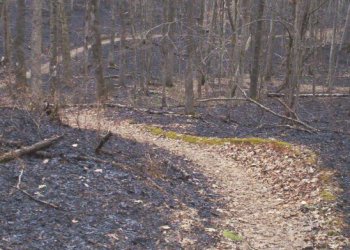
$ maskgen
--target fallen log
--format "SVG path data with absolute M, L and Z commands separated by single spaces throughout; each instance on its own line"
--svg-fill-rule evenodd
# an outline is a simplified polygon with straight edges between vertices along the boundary
M 27 154 L 33 153 L 42 149 L 46 148 L 50 146 L 62 138 L 63 138 L 62 134 L 61 136 L 55 136 L 51 138 L 43 140 L 30 146 L 26 146 L 18 149 L 7 152 L 0 156 L 0 163 L 6 162 L 17 158 Z
M 319 93 L 315 94 L 309 93 L 305 93 L 307 94 L 300 94 L 297 96 L 301 98 L 316 97 L 335 97 L 333 98 L 340 97 L 350 97 L 350 94 L 336 93 Z M 283 97 L 286 95 L 282 93 L 268 93 L 267 96 L 270 97 Z

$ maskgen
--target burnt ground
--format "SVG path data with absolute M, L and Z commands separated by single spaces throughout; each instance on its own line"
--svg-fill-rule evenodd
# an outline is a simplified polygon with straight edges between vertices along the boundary
M 222 238 L 221 232 L 208 232 L 207 229 L 217 228 L 217 211 L 226 206 L 225 199 L 212 188 L 212 181 L 194 170 L 193 163 L 185 157 L 178 156 L 163 148 L 113 135 L 104 148 L 106 152 L 99 155 L 95 154 L 94 150 L 101 137 L 100 132 L 86 129 L 76 129 L 49 121 L 45 115 L 40 115 L 14 108 L 1 108 L 0 115 L 1 153 L 16 148 L 14 145 L 29 145 L 54 135 L 64 134 L 64 139 L 46 150 L 49 155 L 45 157 L 35 154 L 2 164 L 0 169 L 1 201 L 0 223 L 1 247 L 5 249 L 40 249 L 44 247 L 62 248 L 107 249 L 115 248 L 122 249 L 176 249 L 182 246 L 185 239 L 190 238 L 197 248 L 215 248 Z M 300 118 L 315 127 L 320 128 L 320 132 L 311 134 L 303 131 L 278 127 L 282 123 L 279 119 L 249 104 L 244 104 L 235 107 L 222 104 L 197 107 L 197 115 L 193 117 L 181 115 L 183 111 L 181 107 L 168 109 L 177 113 L 152 114 L 132 108 L 109 108 L 103 113 L 117 124 L 126 121 L 133 124 L 155 125 L 170 131 L 203 136 L 228 137 L 248 137 L 253 136 L 278 138 L 299 145 L 306 145 L 318 153 L 321 167 L 337 171 L 336 179 L 344 189 L 337 200 L 337 210 L 347 216 L 344 235 L 349 236 L 349 148 L 350 143 L 349 118 L 350 103 L 347 98 L 337 99 L 302 99 L 299 110 Z M 189 230 L 181 231 L 181 222 L 186 220 L 182 217 L 174 220 L 180 210 L 187 214 L 192 209 L 198 211 L 197 223 Z M 15 188 L 22 169 L 21 188 L 30 194 L 35 200 Z M 282 113 L 284 109 L 271 100 L 263 103 Z M 59 206 L 58 210 L 39 201 L 47 202 Z M 179 233 L 175 236 L 168 233 L 168 227 Z M 88 157 L 103 158 L 102 162 Z
M 160 148 L 113 136 L 106 147 L 112 154 L 95 155 L 94 150 L 101 136 L 95 131 L 86 131 L 52 123 L 41 117 L 17 109 L 1 108 L 0 115 L 1 153 L 14 148 L 8 140 L 23 145 L 28 145 L 54 135 L 65 135 L 62 140 L 45 151 L 52 155 L 47 158 L 36 155 L 25 156 L 20 159 L 1 164 L 0 171 L 0 245 L 2 249 L 63 249 L 145 249 L 164 248 L 177 249 L 183 237 L 195 241 L 198 248 L 214 247 L 218 236 L 212 233 L 205 232 L 205 228 L 210 228 L 215 217 L 215 210 L 223 205 L 218 201 L 218 196 L 210 190 L 208 181 L 198 173 L 189 172 L 189 176 L 184 173 L 192 163 Z M 198 209 L 198 222 L 192 230 L 182 235 L 174 235 L 166 237 L 168 225 L 175 227 L 180 225 L 170 221 L 173 212 L 185 209 Z M 106 163 L 97 162 L 93 160 L 77 160 L 77 156 L 86 156 L 86 155 L 104 159 Z M 22 169 L 23 171 L 20 188 L 32 195 L 36 200 L 15 189 Z M 54 208 L 39 201 L 55 204 L 59 208 Z M 113 160 L 115 165 L 109 164 Z

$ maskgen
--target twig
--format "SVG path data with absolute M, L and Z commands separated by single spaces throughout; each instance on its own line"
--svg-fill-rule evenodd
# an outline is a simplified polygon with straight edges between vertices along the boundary
M 269 128 L 269 127 L 273 128 L 274 127 L 281 128 L 285 128 L 289 129 L 296 130 L 308 133 L 312 133 L 312 132 L 306 129 L 305 129 L 298 127 L 293 126 L 286 124 L 282 125 L 263 125 L 259 127 L 260 129 L 266 127 L 264 128 Z
M 24 190 L 20 187 L 24 171 L 23 168 L 20 172 L 20 176 L 19 174 L 17 183 L 16 188 L 16 189 L 26 195 L 33 200 L 37 202 L 48 206 L 53 208 L 57 209 L 61 208 L 58 205 L 51 203 L 38 199 L 35 197 L 31 195 L 31 194 Z
M 56 209 L 60 209 L 60 207 L 58 205 L 44 201 L 36 198 L 26 191 L 20 188 L 17 188 L 17 190 L 18 190 L 24 194 L 26 195 L 33 200 L 37 202 L 48 206 Z
M 284 102 L 279 98 L 276 98 L 277 101 L 283 106 L 285 106 L 283 107 L 289 111 L 287 112 L 289 112 L 298 120 L 300 120 L 298 116 L 295 111 L 294 111 Z
M 95 153 L 98 153 L 96 154 L 100 153 L 101 148 L 103 147 L 105 143 L 109 140 L 112 135 L 112 132 L 111 131 L 107 131 L 109 132 L 104 136 L 103 136 L 98 145 L 95 149 Z
M 18 178 L 18 181 L 16 187 L 18 189 L 20 189 L 20 186 L 23 174 L 24 170 L 22 169 L 20 172 L 20 174 Z

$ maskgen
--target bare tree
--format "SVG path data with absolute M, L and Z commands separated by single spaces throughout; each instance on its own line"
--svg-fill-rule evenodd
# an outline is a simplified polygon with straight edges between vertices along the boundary
M 195 47 L 194 38 L 194 31 L 195 27 L 193 18 L 194 16 L 194 7 L 197 1 L 189 0 L 185 0 L 185 7 L 186 11 L 185 16 L 185 25 L 187 28 L 186 42 L 187 54 L 188 57 L 186 70 L 185 89 L 185 114 L 194 114 L 194 102 L 193 79 L 193 68 Z
M 127 5 L 126 0 L 121 0 L 117 2 L 118 4 L 118 15 L 120 23 L 120 36 L 119 57 L 119 81 L 122 86 L 125 86 L 126 62 L 126 51 L 125 53 L 126 47 L 126 40 L 127 36 L 126 31 L 126 27 L 127 9 Z
M 58 8 L 59 32 L 59 36 L 61 39 L 60 43 L 61 47 L 62 60 L 63 66 L 63 82 L 65 86 L 65 87 L 70 86 L 73 84 L 71 83 L 72 77 L 71 59 L 70 52 L 70 43 L 69 28 L 67 15 L 66 10 L 65 1 L 63 0 L 58 0 Z
M 4 61 L 9 65 L 11 65 L 12 58 L 11 57 L 11 52 L 12 48 L 11 43 L 11 34 L 9 12 L 9 2 L 8 0 L 4 0 L 3 2 L 2 11 L 3 31 L 4 57 Z
M 295 2 L 294 8 L 295 12 L 293 36 L 293 43 L 292 43 L 290 60 L 291 64 L 288 66 L 287 73 L 287 75 L 289 71 L 291 73 L 287 88 L 288 93 L 287 96 L 287 102 L 290 110 L 286 111 L 288 116 L 295 116 L 295 113 L 289 111 L 295 111 L 297 106 L 298 100 L 299 88 L 302 80 L 303 64 L 304 45 L 303 44 L 305 36 L 307 30 L 308 22 L 309 15 L 308 14 L 310 7 L 310 0 L 300 0 Z
M 254 38 L 252 40 L 254 44 L 253 53 L 253 60 L 251 72 L 250 77 L 250 97 L 254 99 L 258 98 L 258 85 L 260 66 L 260 54 L 261 46 L 263 21 L 262 19 L 264 11 L 265 1 L 263 0 L 258 0 L 257 2 L 256 17 L 257 18 L 253 35 Z
M 337 44 L 337 34 L 338 16 L 338 12 L 339 2 L 340 1 L 336 0 L 331 4 L 333 4 L 332 13 L 333 18 L 332 37 L 330 53 L 329 60 L 328 75 L 327 80 L 328 90 L 331 91 L 333 87 L 334 83 L 335 67 L 336 63 L 337 49 L 336 50 Z
M 343 48 L 347 48 L 349 52 L 350 50 L 350 4 L 349 2 L 348 6 L 346 18 L 345 24 L 344 26 L 344 30 L 342 35 L 341 42 L 339 46 L 339 50 L 340 52 Z
M 116 3 L 113 1 L 112 0 L 110 4 L 111 6 L 111 15 L 110 34 L 110 45 L 108 57 L 108 62 L 111 66 L 115 65 L 115 36 L 116 18 Z
M 275 19 L 276 13 L 273 8 L 272 9 L 274 2 L 269 0 L 271 12 L 271 18 L 269 26 L 269 32 L 267 44 L 266 59 L 264 74 L 265 74 L 264 78 L 268 81 L 272 79 L 271 78 L 273 74 L 273 63 L 272 58 L 273 60 L 273 55 L 275 32 Z
M 42 90 L 41 69 L 41 65 L 42 43 L 42 4 L 43 4 L 42 0 L 33 0 L 32 3 L 33 14 L 33 18 L 32 22 L 33 24 L 31 38 L 31 46 L 32 50 L 31 59 L 31 70 L 32 74 L 31 79 L 31 84 L 33 96 L 38 100 L 42 97 Z
M 16 66 L 15 64 L 16 82 L 16 87 L 23 90 L 23 89 L 27 88 L 26 73 L 27 71 L 25 61 L 25 5 L 25 0 L 17 0 L 17 5 L 16 28 L 16 35 L 14 45 L 15 60 Z
M 97 99 L 101 102 L 105 101 L 105 100 L 107 93 L 106 86 L 104 80 L 103 70 L 102 51 L 102 47 L 100 34 L 99 7 L 99 0 L 90 0 L 91 2 L 91 21 L 92 25 L 93 39 L 92 49 L 95 71 L 95 75 L 97 83 Z

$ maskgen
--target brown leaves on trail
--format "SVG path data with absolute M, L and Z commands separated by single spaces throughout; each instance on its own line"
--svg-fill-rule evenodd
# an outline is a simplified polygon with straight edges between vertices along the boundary
M 308 150 L 294 148 L 291 150 L 281 152 L 265 145 L 246 146 L 238 145 L 232 145 L 224 147 L 220 152 L 225 156 L 235 160 L 253 176 L 259 180 L 269 183 L 272 188 L 271 192 L 282 195 L 292 200 L 300 199 L 307 200 L 312 200 L 319 195 L 320 188 L 319 181 L 316 171 L 317 158 L 314 153 Z

